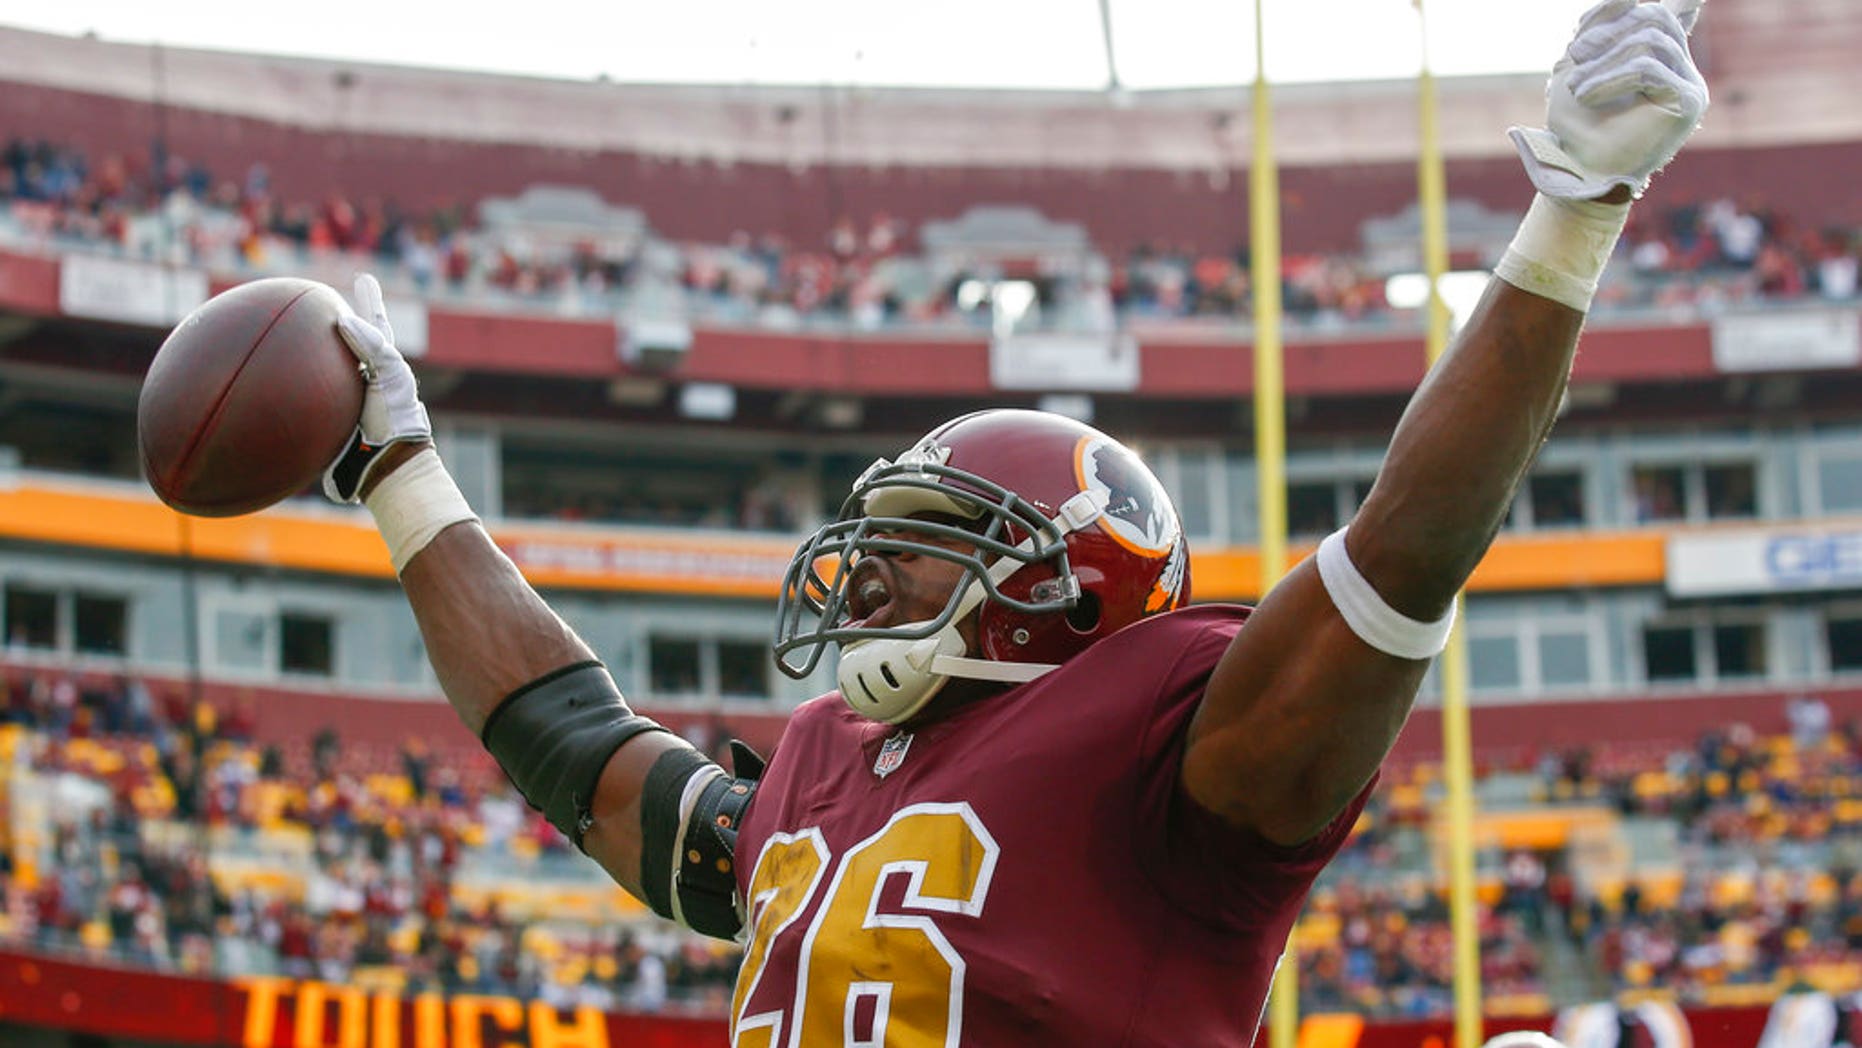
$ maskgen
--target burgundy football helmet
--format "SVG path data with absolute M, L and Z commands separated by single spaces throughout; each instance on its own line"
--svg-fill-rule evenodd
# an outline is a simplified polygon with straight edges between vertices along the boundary
M 1182 606 L 1189 600 L 1188 553 L 1176 511 L 1158 480 L 1132 451 L 1089 425 L 1037 410 L 999 409 L 968 414 L 938 427 L 895 461 L 879 460 L 859 478 L 837 516 L 800 547 L 789 565 L 780 597 L 774 651 L 784 672 L 797 679 L 814 671 L 830 642 L 842 648 L 838 676 L 842 694 L 854 709 L 877 720 L 898 723 L 918 711 L 951 676 L 1012 682 L 1034 679 L 1098 640 L 1141 618 Z M 852 618 L 849 587 L 861 557 L 899 549 L 954 562 L 966 570 L 940 615 L 926 621 L 869 628 Z M 973 657 L 955 628 L 973 610 L 978 614 L 978 651 Z M 960 540 L 962 548 L 913 542 L 914 535 Z

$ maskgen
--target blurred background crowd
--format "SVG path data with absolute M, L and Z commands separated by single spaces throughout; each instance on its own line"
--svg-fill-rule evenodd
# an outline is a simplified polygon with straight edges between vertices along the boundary
M 0 943 L 191 974 L 278 974 L 390 989 L 486 992 L 619 1009 L 720 1011 L 737 967 L 738 948 L 683 933 L 628 900 L 513 793 L 478 751 L 362 745 L 334 728 L 284 743 L 258 741 L 247 709 L 189 701 L 184 688 L 150 685 L 132 676 L 89 679 L 41 665 L 8 670 L 0 700 L 0 793 L 17 814 L 0 849 Z M 1479 884 L 1483 987 L 1490 1009 L 1542 1010 L 1552 994 L 1596 997 L 1660 985 L 1684 1000 L 1716 1000 L 1738 991 L 1862 977 L 1862 725 L 1835 725 L 1814 699 L 1793 703 L 1793 732 L 1768 737 L 1738 726 L 1671 752 L 1607 747 L 1544 754 L 1517 767 L 1483 767 L 1479 779 L 1485 822 Z M 1321 881 L 1298 929 L 1304 1008 L 1414 1017 L 1450 1011 L 1452 953 L 1445 883 L 1438 871 L 1437 770 L 1425 764 L 1391 770 L 1345 852 Z M 719 747 L 730 731 L 723 722 L 700 743 Z
M 239 172 L 214 171 L 157 147 L 147 157 L 91 156 L 55 142 L 13 138 L 4 147 L 0 200 L 13 235 L 41 242 L 81 243 L 144 258 L 239 272 L 300 271 L 313 260 L 350 257 L 410 293 L 512 302 L 573 314 L 615 311 L 771 328 L 833 323 L 872 330 L 893 325 L 987 325 L 996 319 L 970 277 L 923 264 L 920 231 L 884 214 L 840 217 L 820 244 L 795 242 L 775 231 L 745 230 L 724 243 L 672 242 L 654 235 L 647 215 L 617 229 L 598 200 L 571 197 L 589 223 L 581 230 L 554 213 L 547 229 L 463 202 L 416 214 L 378 197 L 281 200 L 263 163 Z M 1658 205 L 1638 211 L 1598 298 L 1597 309 L 1723 308 L 1753 301 L 1852 300 L 1857 296 L 1862 230 L 1817 224 L 1773 206 L 1725 198 L 1691 201 L 1664 196 Z M 1139 244 L 1064 274 L 1027 273 L 1035 298 L 1015 311 L 1031 325 L 1101 330 L 1125 323 L 1175 320 L 1246 321 L 1251 301 L 1246 247 L 1217 255 L 1166 243 Z M 1332 326 L 1389 321 L 1388 273 L 1363 255 L 1292 255 L 1283 260 L 1285 310 L 1295 324 Z M 1456 263 L 1482 269 L 1491 259 L 1457 259 Z

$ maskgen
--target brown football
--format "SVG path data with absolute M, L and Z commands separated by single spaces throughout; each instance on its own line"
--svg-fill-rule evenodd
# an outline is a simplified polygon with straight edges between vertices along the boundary
M 300 278 L 269 278 L 246 283 L 215 296 L 186 317 L 167 337 L 150 365 L 138 399 L 138 434 L 144 474 L 155 492 L 166 504 L 191 515 L 218 517 L 255 512 L 309 487 L 345 446 L 359 419 L 365 387 L 356 360 L 336 331 L 335 321 L 348 307 L 333 287 Z

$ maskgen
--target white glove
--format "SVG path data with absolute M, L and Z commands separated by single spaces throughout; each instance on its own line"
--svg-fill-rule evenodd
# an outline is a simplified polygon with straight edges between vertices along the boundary
M 379 282 L 373 275 L 364 273 L 355 280 L 355 298 L 359 314 L 344 314 L 337 322 L 338 332 L 358 360 L 367 384 L 359 424 L 347 447 L 322 475 L 325 496 L 338 503 L 354 503 L 381 450 L 392 443 L 431 440 L 432 430 L 426 409 L 419 399 L 416 379 L 404 356 L 396 349 Z
M 1583 16 L 1576 35 L 1548 81 L 1547 129 L 1510 128 L 1509 133 L 1536 188 L 1545 196 L 1563 199 L 1596 199 L 1623 185 L 1639 198 L 1653 174 L 1667 164 L 1699 125 L 1708 105 L 1708 89 L 1689 52 L 1687 40 L 1704 0 L 1664 0 L 1648 4 L 1635 0 L 1604 0 Z

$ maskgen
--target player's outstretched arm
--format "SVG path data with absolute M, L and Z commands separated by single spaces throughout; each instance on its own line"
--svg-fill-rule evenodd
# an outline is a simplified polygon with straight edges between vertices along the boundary
M 477 523 L 466 521 L 445 528 L 409 560 L 399 576 L 442 690 L 468 729 L 481 738 L 492 713 L 515 691 L 562 669 L 595 661 L 594 653 L 541 598 Z M 671 749 L 690 750 L 683 740 L 667 732 L 645 731 L 618 747 L 602 772 L 590 806 L 593 820 L 582 836 L 581 846 L 624 888 L 644 899 L 641 877 L 641 799 L 646 777 L 659 757 Z M 397 459 L 411 458 L 418 446 L 389 452 Z M 393 461 L 385 465 L 384 477 L 392 474 Z
M 1700 121 L 1707 95 L 1685 45 L 1698 0 L 1640 4 L 1633 0 L 1606 0 L 1585 16 L 1549 87 L 1548 129 L 1513 134 L 1539 195 L 1481 302 L 1451 349 L 1425 379 L 1397 427 L 1379 476 L 1356 518 L 1269 593 L 1216 668 L 1188 738 L 1182 780 L 1189 795 L 1235 824 L 1287 845 L 1305 841 L 1331 821 L 1374 773 L 1401 728 L 1428 663 L 1445 641 L 1453 599 L 1486 551 L 1524 475 L 1556 418 L 1589 297 L 1625 221 L 1630 202 Z
M 660 913 L 705 933 L 730 939 L 742 923 L 731 869 L 736 826 L 754 791 L 754 780 L 735 779 L 676 736 L 631 710 L 593 653 L 540 597 L 485 532 L 439 460 L 411 369 L 394 345 L 378 283 L 366 275 L 356 281 L 361 316 L 343 316 L 338 327 L 368 378 L 362 415 L 350 445 L 325 474 L 324 493 L 337 502 L 364 502 L 374 517 L 413 611 L 444 693 L 467 727 L 477 734 L 527 800 L 625 887 Z

